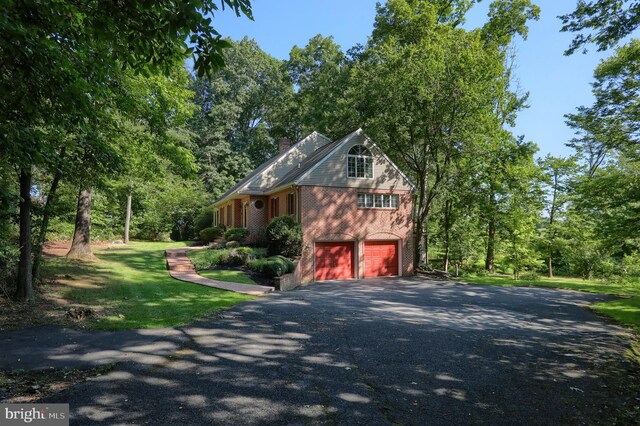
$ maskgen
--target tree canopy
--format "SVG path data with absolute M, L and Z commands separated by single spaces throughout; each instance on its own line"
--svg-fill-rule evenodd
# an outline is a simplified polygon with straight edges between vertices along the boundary
M 633 33 L 640 23 L 640 2 L 633 0 L 578 0 L 576 8 L 573 12 L 560 16 L 563 25 L 561 31 L 577 33 L 565 54 L 570 55 L 581 49 L 586 54 L 588 44 L 595 44 L 600 52 L 615 46 L 619 41 Z

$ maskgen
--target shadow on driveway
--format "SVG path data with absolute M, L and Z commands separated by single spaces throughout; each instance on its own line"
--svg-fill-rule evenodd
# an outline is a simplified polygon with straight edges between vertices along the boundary
M 584 307 L 593 302 L 610 298 L 603 295 L 533 288 L 505 288 L 429 282 L 419 278 L 334 282 L 313 285 L 294 292 L 274 294 L 233 308 L 221 315 L 169 332 L 147 347 L 143 344 L 122 349 L 133 362 L 121 363 L 115 371 L 56 396 L 49 402 L 69 402 L 75 424 L 305 424 L 309 423 L 364 424 L 563 424 L 610 422 L 624 404 L 610 378 L 611 370 L 631 368 L 622 354 L 630 342 L 627 330 L 605 323 Z

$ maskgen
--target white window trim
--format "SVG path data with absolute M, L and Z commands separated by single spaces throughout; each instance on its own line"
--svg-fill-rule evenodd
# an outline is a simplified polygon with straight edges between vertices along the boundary
M 361 192 L 357 194 L 357 201 L 356 199 L 357 208 L 364 209 L 394 210 L 399 209 L 400 203 L 399 194 L 389 194 L 369 193 L 365 193 Z M 380 200 L 382 207 L 376 207 L 376 196 L 381 196 Z M 360 205 L 359 200 L 361 194 L 365 197 L 365 201 L 363 206 Z M 367 196 L 372 196 L 372 206 L 367 206 Z M 389 207 L 384 207 L 384 197 L 388 197 L 389 202 L 388 203 Z M 392 200 L 394 197 L 397 201 L 396 206 L 392 206 Z
M 347 177 L 350 179 L 361 179 L 366 180 L 375 178 L 375 174 L 374 159 L 370 149 L 365 146 L 361 144 L 357 144 L 350 147 L 347 153 Z M 355 172 L 357 176 L 357 159 L 364 159 L 364 172 L 365 176 L 360 177 L 356 176 L 349 176 L 349 163 L 351 158 L 354 158 L 356 161 L 355 168 L 356 166 Z M 363 155 L 359 154 L 357 155 L 348 153 L 356 146 L 360 146 L 366 149 L 369 153 L 369 155 Z M 371 165 L 371 177 L 366 177 L 366 169 L 367 159 Z
M 248 228 L 249 216 L 249 204 L 250 203 L 247 202 L 243 203 L 242 212 L 242 222 L 243 228 Z

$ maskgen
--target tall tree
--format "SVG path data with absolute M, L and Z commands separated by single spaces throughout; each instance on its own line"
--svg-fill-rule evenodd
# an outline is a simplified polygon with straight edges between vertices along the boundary
M 237 42 L 229 42 L 231 46 L 225 53 L 226 68 L 209 79 L 200 78 L 194 81 L 195 101 L 200 111 L 191 122 L 190 128 L 197 134 L 195 151 L 200 164 L 200 174 L 209 193 L 215 198 L 244 175 L 277 152 L 277 138 L 286 135 L 286 130 L 280 119 L 286 115 L 282 111 L 288 106 L 293 94 L 291 83 L 282 62 L 266 54 L 254 40 L 246 38 Z
M 567 115 L 567 123 L 576 130 L 576 137 L 569 143 L 588 167 L 586 175 L 578 179 L 576 187 L 576 211 L 589 216 L 589 221 L 594 224 L 595 240 L 600 241 L 601 247 L 618 259 L 638 248 L 638 206 L 640 199 L 637 182 L 640 162 L 640 81 L 638 70 L 640 66 L 640 40 L 631 40 L 628 44 L 617 49 L 612 57 L 600 63 L 594 73 L 593 93 L 595 98 L 593 105 L 586 107 L 579 107 L 577 113 Z
M 171 131 L 184 125 L 194 111 L 194 105 L 190 102 L 193 94 L 187 87 L 188 82 L 186 70 L 182 68 L 180 63 L 176 63 L 170 75 L 158 75 L 149 77 L 121 74 L 113 83 L 120 89 L 113 92 L 108 105 L 110 111 L 92 132 L 105 141 L 106 159 L 95 156 L 85 159 L 83 165 L 91 164 L 91 173 L 74 173 L 81 187 L 79 194 L 75 229 L 71 247 L 67 256 L 77 258 L 92 257 L 90 242 L 91 190 L 86 188 L 94 185 L 101 185 L 106 177 L 112 178 L 123 173 L 130 183 L 144 179 L 150 180 L 150 175 L 159 170 L 158 165 L 162 158 L 172 162 L 181 173 L 186 175 L 193 172 L 193 155 Z M 132 194 L 130 185 L 128 195 Z M 137 179 L 131 175 L 138 175 Z
M 353 97 L 366 129 L 394 158 L 399 165 L 411 175 L 418 187 L 415 212 L 416 248 L 416 263 L 427 261 L 429 214 L 434 201 L 450 177 L 453 163 L 471 152 L 478 152 L 472 147 L 487 134 L 497 133 L 501 123 L 495 109 L 496 99 L 504 99 L 508 92 L 508 86 L 504 84 L 504 37 L 488 40 L 486 31 L 478 30 L 469 32 L 457 27 L 471 2 L 431 2 L 415 0 L 392 0 L 379 7 L 373 35 L 363 55 L 363 61 L 355 66 L 349 95 Z M 500 11 L 490 15 L 490 22 L 502 16 Z M 523 33 L 524 28 L 518 28 L 514 33 Z M 498 26 L 490 31 L 497 33 Z
M 504 187 L 506 191 L 500 194 L 501 215 L 499 223 L 502 231 L 505 236 L 509 246 L 506 259 L 513 269 L 513 273 L 516 280 L 520 278 L 520 272 L 526 269 L 536 269 L 539 265 L 539 258 L 534 246 L 534 239 L 542 205 L 542 192 L 539 184 L 541 177 L 541 171 L 534 161 L 534 153 L 539 149 L 533 143 L 529 143 L 518 140 L 513 147 L 514 151 L 509 160 L 504 163 Z
M 0 19 L 3 41 L 0 48 L 0 85 L 4 90 L 0 91 L 0 152 L 4 160 L 16 166 L 19 172 L 21 186 L 30 184 L 28 177 L 35 166 L 53 168 L 52 159 L 61 146 L 47 137 L 49 129 L 72 131 L 84 124 L 84 117 L 94 112 L 93 101 L 100 97 L 100 91 L 109 88 L 110 74 L 124 67 L 143 72 L 166 71 L 168 63 L 194 53 L 196 70 L 203 74 L 223 65 L 221 53 L 226 44 L 212 26 L 209 15 L 220 7 L 213 1 L 178 3 L 167 1 L 156 2 L 151 5 L 135 2 L 76 2 L 64 1 L 36 3 L 9 0 L 3 7 L 3 13 Z M 20 270 L 31 270 L 31 239 L 23 238 Z M 250 5 L 247 0 L 221 0 L 222 7 L 228 6 L 236 12 L 251 15 Z M 18 296 L 31 295 L 32 275 L 24 273 L 18 279 Z M 31 228 L 31 214 L 22 214 L 20 227 L 23 233 Z M 30 209 L 29 201 L 23 199 L 22 208 Z M 21 189 L 22 194 L 29 194 L 30 188 Z M 193 47 L 186 45 L 189 38 Z
M 353 129 L 346 128 L 342 99 L 348 84 L 349 75 L 346 56 L 331 36 L 325 37 L 319 34 L 310 39 L 307 45 L 302 48 L 295 46 L 291 49 L 289 59 L 286 64 L 294 86 L 297 90 L 293 100 L 293 116 L 295 120 L 290 127 L 290 136 L 296 141 L 315 130 L 332 138 L 336 138 Z
M 594 104 L 589 107 L 579 107 L 577 113 L 567 115 L 569 125 L 576 130 L 578 137 L 571 141 L 570 146 L 574 147 L 589 163 L 589 172 L 593 173 L 609 154 L 623 151 L 634 158 L 640 158 L 637 147 L 640 143 L 640 72 L 640 40 L 632 40 L 629 44 L 617 49 L 615 55 L 599 64 L 594 73 L 595 81 L 592 85 L 592 91 L 595 98 Z
M 78 197 L 78 202 L 74 233 L 72 240 L 72 244 L 70 249 L 66 256 L 72 259 L 86 259 L 92 257 L 90 232 L 91 226 L 91 201 L 93 188 L 89 187 L 80 189 Z
M 569 55 L 581 49 L 585 53 L 587 50 L 586 45 L 594 43 L 600 52 L 606 50 L 617 44 L 620 40 L 629 35 L 640 25 L 640 2 L 633 0 L 578 0 L 576 8 L 573 12 L 560 16 L 563 25 L 561 31 L 566 32 L 584 32 L 575 36 L 565 54 Z
M 559 223 L 563 218 L 564 210 L 568 200 L 570 180 L 575 177 L 578 167 L 575 158 L 569 157 L 570 158 L 554 157 L 549 154 L 540 162 L 543 172 L 543 183 L 546 188 L 545 209 L 547 217 L 545 229 L 547 268 L 548 277 L 553 277 L 553 254 L 558 250 L 557 241 L 561 230 Z

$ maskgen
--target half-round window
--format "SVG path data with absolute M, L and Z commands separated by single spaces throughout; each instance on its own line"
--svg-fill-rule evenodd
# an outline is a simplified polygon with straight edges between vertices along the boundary
M 347 158 L 348 162 L 347 166 L 348 170 L 348 177 L 353 178 L 373 178 L 373 158 L 370 151 L 362 145 L 355 145 L 349 150 Z

